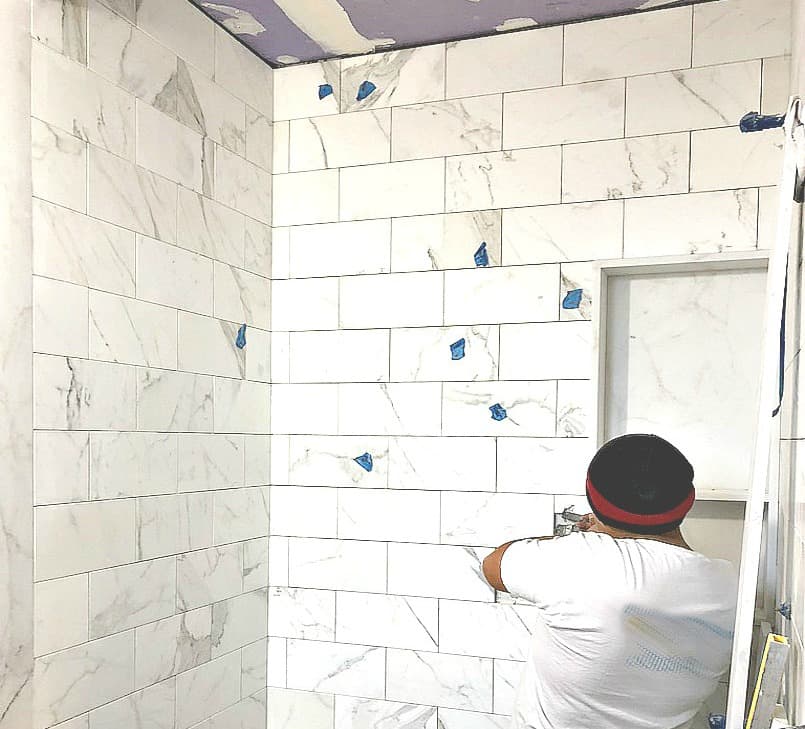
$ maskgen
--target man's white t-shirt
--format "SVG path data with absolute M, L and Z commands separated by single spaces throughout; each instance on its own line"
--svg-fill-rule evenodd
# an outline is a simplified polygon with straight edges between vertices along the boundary
M 617 539 L 598 533 L 574 533 L 561 539 L 517 541 L 504 552 L 500 577 L 511 594 L 537 604 L 539 614 L 516 701 L 513 726 L 518 729 L 678 729 L 688 726 L 729 666 L 738 580 L 732 563 L 712 559 L 695 552 L 650 539 Z

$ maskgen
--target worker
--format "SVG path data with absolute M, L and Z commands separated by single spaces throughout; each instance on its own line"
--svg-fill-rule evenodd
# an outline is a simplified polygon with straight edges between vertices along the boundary
M 608 441 L 594 456 L 587 471 L 586 494 L 593 511 L 579 523 L 580 531 L 564 536 L 516 540 L 499 547 L 482 562 L 485 578 L 493 588 L 536 605 L 538 615 L 514 708 L 513 729 L 687 729 L 728 669 L 736 607 L 737 575 L 731 562 L 708 558 L 690 549 L 679 528 L 694 501 L 693 467 L 677 448 L 657 435 L 629 434 Z

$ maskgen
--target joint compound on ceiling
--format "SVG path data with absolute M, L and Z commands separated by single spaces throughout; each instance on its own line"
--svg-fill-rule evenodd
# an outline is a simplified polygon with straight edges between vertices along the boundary
M 231 16 L 221 21 L 223 26 L 236 35 L 257 35 L 266 31 L 266 28 L 249 12 L 232 6 L 208 2 L 204 2 L 203 7 L 214 10 L 226 15 Z
M 522 17 L 520 18 L 511 18 L 504 21 L 495 27 L 495 30 L 499 32 L 534 27 L 538 26 L 538 22 L 534 19 L 529 17 Z
M 391 45 L 396 42 L 392 38 L 369 39 L 360 34 L 354 26 L 347 12 L 337 0 L 275 0 L 276 3 L 294 24 L 326 51 L 339 55 L 368 53 L 374 51 L 377 47 Z

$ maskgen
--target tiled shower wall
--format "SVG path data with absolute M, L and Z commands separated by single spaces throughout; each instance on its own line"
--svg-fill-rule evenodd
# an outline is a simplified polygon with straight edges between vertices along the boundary
M 105 729 L 112 727 L 163 729 L 261 727 L 265 718 L 269 448 L 269 351 L 272 71 L 184 0 L 34 0 L 32 17 L 33 215 L 34 242 L 35 690 L 34 728 Z M 235 347 L 237 329 L 247 323 L 246 349 Z
M 275 72 L 271 528 L 269 555 L 269 727 L 361 729 L 388 725 L 448 729 L 505 728 L 534 610 L 496 597 L 479 575 L 479 557 L 505 539 L 551 533 L 554 512 L 580 501 L 590 452 L 591 260 L 769 248 L 774 235 L 775 191 L 780 162 L 779 136 L 739 134 L 735 122 L 748 110 L 778 112 L 788 95 L 789 1 L 724 0 L 638 15 L 286 69 Z M 568 289 L 585 289 L 579 309 L 561 308 Z M 490 267 L 475 268 L 473 255 L 485 241 Z M 452 361 L 450 343 L 466 339 L 466 357 Z M 378 87 L 364 101 L 355 98 L 365 79 Z M 505 406 L 509 418 L 496 422 L 488 409 L 496 403 Z M 365 452 L 374 456 L 371 473 L 352 460 Z M 335 92 L 319 101 L 318 88 L 326 83 Z

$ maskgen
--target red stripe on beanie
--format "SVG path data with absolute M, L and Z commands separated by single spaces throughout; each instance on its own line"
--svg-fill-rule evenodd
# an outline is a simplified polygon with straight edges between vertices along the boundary
M 595 488 L 588 474 L 586 482 L 586 491 L 590 503 L 601 516 L 624 524 L 638 526 L 658 526 L 666 523 L 670 524 L 683 519 L 693 505 L 695 498 L 695 491 L 692 487 L 690 492 L 684 501 L 672 509 L 662 513 L 654 514 L 637 514 L 623 510 L 610 502 Z

